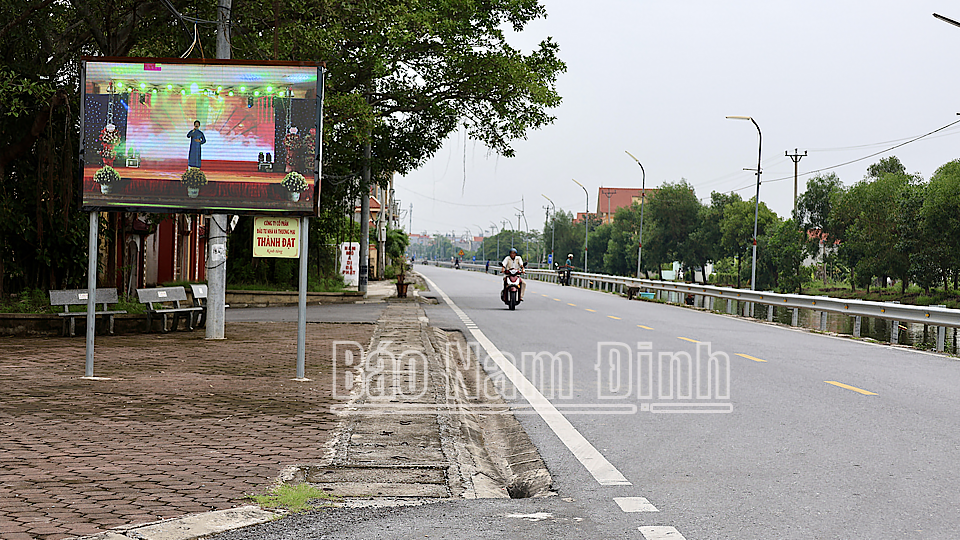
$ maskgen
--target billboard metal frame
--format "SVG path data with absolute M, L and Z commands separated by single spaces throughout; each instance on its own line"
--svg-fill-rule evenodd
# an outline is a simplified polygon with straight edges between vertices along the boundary
M 277 61 L 254 61 L 244 60 L 159 58 L 81 56 L 80 84 L 82 91 L 80 113 L 79 170 L 76 181 L 78 204 L 84 211 L 109 211 L 132 212 L 211 214 L 263 215 L 278 216 L 319 216 L 319 200 L 321 188 L 322 128 L 322 113 L 324 97 L 326 70 L 325 62 Z M 88 63 L 107 63 L 181 65 L 225 66 L 238 67 L 308 67 L 317 69 L 315 119 L 313 126 L 316 130 L 316 141 L 314 145 L 314 155 L 309 157 L 314 163 L 314 180 L 311 209 L 263 208 L 224 206 L 188 206 L 190 205 L 137 203 L 132 201 L 112 205 L 84 204 L 84 172 L 87 159 L 85 101 Z

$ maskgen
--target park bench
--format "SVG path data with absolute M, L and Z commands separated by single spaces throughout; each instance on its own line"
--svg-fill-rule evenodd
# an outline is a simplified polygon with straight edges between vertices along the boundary
M 49 290 L 50 306 L 64 306 L 64 311 L 58 314 L 63 320 L 63 336 L 75 336 L 75 322 L 78 317 L 86 318 L 87 311 L 71 312 L 70 305 L 86 305 L 88 301 L 88 289 L 72 289 L 70 290 Z M 96 290 L 96 303 L 104 305 L 102 311 L 95 311 L 95 315 L 105 317 L 107 321 L 109 334 L 114 334 L 114 315 L 128 313 L 123 310 L 109 310 L 107 304 L 114 304 L 118 302 L 118 294 L 117 289 L 100 288 Z
M 207 309 L 208 287 L 206 284 L 190 284 L 191 292 L 193 300 L 193 306 L 202 308 L 202 312 L 198 314 L 196 324 L 193 326 L 204 329 L 207 315 Z M 229 305 L 224 305 L 225 308 L 229 308 Z
M 186 319 L 186 323 L 189 330 L 193 330 L 193 315 L 202 311 L 203 307 L 187 306 L 181 306 L 181 301 L 186 301 L 186 292 L 183 286 L 165 287 L 140 289 L 136 291 L 139 302 L 147 306 L 147 332 L 152 331 L 154 318 L 161 318 L 161 332 L 167 333 L 167 320 L 169 315 L 173 316 L 171 330 L 176 331 L 181 318 Z M 167 307 L 170 303 L 174 307 Z

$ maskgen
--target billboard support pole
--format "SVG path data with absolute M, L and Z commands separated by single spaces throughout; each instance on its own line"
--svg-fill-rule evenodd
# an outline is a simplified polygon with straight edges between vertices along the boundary
M 89 213 L 88 258 L 87 308 L 86 319 L 86 355 L 85 378 L 94 378 L 94 340 L 95 336 L 97 272 L 99 212 L 94 210 Z
M 224 326 L 225 310 L 226 252 L 227 216 L 223 214 L 213 214 L 210 219 L 211 224 L 208 240 L 207 269 L 208 292 L 207 319 L 205 327 L 205 338 L 209 340 L 216 340 L 225 339 Z M 230 24 L 232 4 L 232 0 L 218 0 L 216 44 L 217 59 L 231 59 L 230 36 Z
M 297 357 L 297 373 L 295 381 L 310 381 L 305 376 L 305 348 L 306 326 L 306 308 L 308 261 L 309 229 L 310 218 L 305 216 L 300 219 L 299 281 L 298 314 Z

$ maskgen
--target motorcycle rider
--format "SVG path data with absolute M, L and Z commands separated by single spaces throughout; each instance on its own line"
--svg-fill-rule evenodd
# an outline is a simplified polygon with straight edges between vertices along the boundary
M 507 274 L 509 270 L 516 269 L 521 274 L 525 274 L 523 258 L 518 255 L 516 248 L 511 248 L 509 254 L 501 263 L 502 268 L 502 272 L 504 275 L 503 282 L 504 284 L 503 289 L 505 292 L 507 285 Z M 522 302 L 526 286 L 525 279 L 521 279 L 520 298 Z

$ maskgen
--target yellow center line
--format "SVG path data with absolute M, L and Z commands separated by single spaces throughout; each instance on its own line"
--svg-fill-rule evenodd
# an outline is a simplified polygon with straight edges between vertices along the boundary
M 587 311 L 591 312 L 595 312 L 597 311 L 592 309 L 586 308 L 584 309 Z
M 607 317 L 612 319 L 619 320 L 622 318 L 618 317 L 609 315 Z
M 576 307 L 576 304 L 571 303 L 567 303 L 567 305 L 571 306 Z
M 850 390 L 860 393 L 864 395 L 879 395 L 876 393 L 872 392 L 855 387 L 834 381 L 824 381 L 825 383 Z
M 735 355 L 751 360 L 758 362 L 766 362 L 766 360 L 763 360 L 746 354 L 738 353 L 734 353 Z
M 653 328 L 647 326 L 641 325 L 638 324 L 637 327 L 638 327 L 649 330 L 653 330 Z
M 560 302 L 558 301 L 562 301 L 561 300 L 557 298 L 553 298 L 554 300 Z
M 547 297 L 549 296 L 545 294 L 541 294 L 541 296 L 546 297 Z
M 678 337 L 678 339 L 679 339 L 694 343 L 699 343 L 699 341 L 692 339 L 684 337 Z

